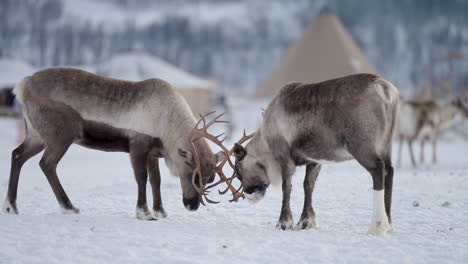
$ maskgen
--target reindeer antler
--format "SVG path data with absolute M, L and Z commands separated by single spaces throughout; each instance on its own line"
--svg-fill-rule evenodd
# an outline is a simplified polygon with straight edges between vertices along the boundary
M 225 147 L 223 143 L 227 138 L 220 139 L 225 134 L 213 135 L 208 132 L 208 128 L 217 123 L 227 123 L 229 122 L 219 120 L 224 114 L 223 112 L 207 123 L 206 117 L 216 112 L 213 111 L 204 115 L 200 115 L 200 119 L 196 124 L 194 128 L 195 135 L 191 140 L 196 167 L 192 176 L 192 183 L 197 190 L 205 199 L 209 203 L 219 203 L 208 198 L 209 191 L 208 190 L 222 183 L 226 183 L 227 185 L 226 189 L 222 191 L 218 191 L 221 195 L 225 194 L 230 190 L 232 193 L 233 197 L 230 202 L 236 201 L 237 202 L 239 198 L 243 198 L 245 197 L 242 190 L 242 185 L 237 189 L 232 185 L 232 181 L 236 178 L 234 173 L 230 178 L 226 176 L 223 171 L 223 167 L 227 163 L 234 169 L 234 165 L 230 159 L 233 149 L 230 150 Z M 201 167 L 198 153 L 195 147 L 194 142 L 204 137 L 211 141 L 220 147 L 225 154 L 225 158 L 219 165 L 215 167 L 215 172 L 219 175 L 220 179 L 217 182 L 205 187 L 201 174 Z M 244 131 L 243 137 L 236 143 L 241 144 L 251 138 L 254 135 L 246 135 L 245 130 Z M 199 184 L 196 183 L 197 175 L 199 180 Z M 198 127 L 201 123 L 203 124 L 201 128 Z M 205 205 L 203 199 L 201 204 Z

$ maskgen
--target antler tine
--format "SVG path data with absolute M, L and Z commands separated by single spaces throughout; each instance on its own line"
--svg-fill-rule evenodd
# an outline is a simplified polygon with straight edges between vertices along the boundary
M 230 202 L 238 201 L 241 198 L 245 198 L 242 189 L 242 184 L 237 188 L 231 184 L 236 177 L 234 173 L 231 177 L 226 177 L 223 171 L 223 168 L 227 162 L 234 170 L 234 165 L 230 157 L 233 152 L 233 148 L 231 149 L 226 148 L 223 143 L 228 137 L 220 138 L 225 134 L 214 135 L 209 133 L 208 130 L 214 123 L 230 123 L 219 119 L 225 114 L 221 113 L 208 122 L 206 118 L 214 113 L 214 111 L 204 115 L 200 115 L 200 119 L 196 124 L 194 128 L 195 134 L 191 140 L 196 167 L 192 176 L 192 183 L 202 197 L 201 203 L 205 205 L 203 198 L 208 203 L 219 203 L 208 198 L 209 191 L 208 190 L 223 183 L 226 183 L 226 188 L 222 191 L 218 191 L 221 195 L 231 191 L 232 195 Z M 211 185 L 205 186 L 203 182 L 199 157 L 198 153 L 195 147 L 195 142 L 203 137 L 211 141 L 220 147 L 227 156 L 215 167 L 215 171 L 219 176 L 219 180 Z M 236 143 L 241 144 L 252 138 L 254 134 L 247 135 L 245 129 L 244 129 L 242 138 Z M 199 180 L 197 185 L 196 181 L 197 176 Z M 202 123 L 202 127 L 198 126 Z
M 212 126 L 213 124 L 218 123 L 228 123 L 227 121 L 219 120 L 218 119 L 222 117 L 225 113 L 224 112 L 215 117 L 207 124 L 205 125 L 204 123 L 204 128 L 202 129 L 206 132 L 208 128 Z M 213 111 L 212 113 L 214 113 Z

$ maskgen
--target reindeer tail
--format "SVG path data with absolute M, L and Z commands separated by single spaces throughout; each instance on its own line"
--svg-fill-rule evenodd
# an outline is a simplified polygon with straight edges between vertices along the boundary
M 398 103 L 399 95 L 400 94 L 398 89 L 391 83 L 382 78 L 379 78 L 374 81 L 375 85 L 376 83 L 376 88 L 379 95 L 387 102 L 392 104 L 396 104 Z
M 24 77 L 21 81 L 16 84 L 13 90 L 13 92 L 15 95 L 17 100 L 22 104 L 24 104 L 24 98 L 26 87 L 30 85 L 31 81 L 31 76 Z

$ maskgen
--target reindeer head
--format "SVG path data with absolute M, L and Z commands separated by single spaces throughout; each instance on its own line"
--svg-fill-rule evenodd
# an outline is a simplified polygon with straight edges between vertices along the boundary
M 185 162 L 178 167 L 183 193 L 183 202 L 186 209 L 192 211 L 197 210 L 202 200 L 201 194 L 197 188 L 198 186 L 213 182 L 215 177 L 215 169 L 217 164 L 224 159 L 224 152 L 220 152 L 213 154 L 205 139 L 200 139 L 190 143 L 190 148 L 186 150 L 179 148 L 178 151 L 179 158 Z
M 251 141 L 245 148 L 240 143 L 236 143 L 233 149 L 233 153 L 235 157 L 235 174 L 242 184 L 245 195 L 250 202 L 256 202 L 263 198 L 267 189 L 270 184 L 270 181 L 267 172 L 267 164 L 264 163 L 264 155 L 255 152 Z

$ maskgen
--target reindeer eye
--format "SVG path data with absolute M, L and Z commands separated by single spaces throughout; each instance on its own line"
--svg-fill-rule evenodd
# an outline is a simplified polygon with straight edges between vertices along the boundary
M 256 166 L 260 168 L 261 169 L 266 173 L 266 168 L 265 167 L 262 163 L 256 162 Z

